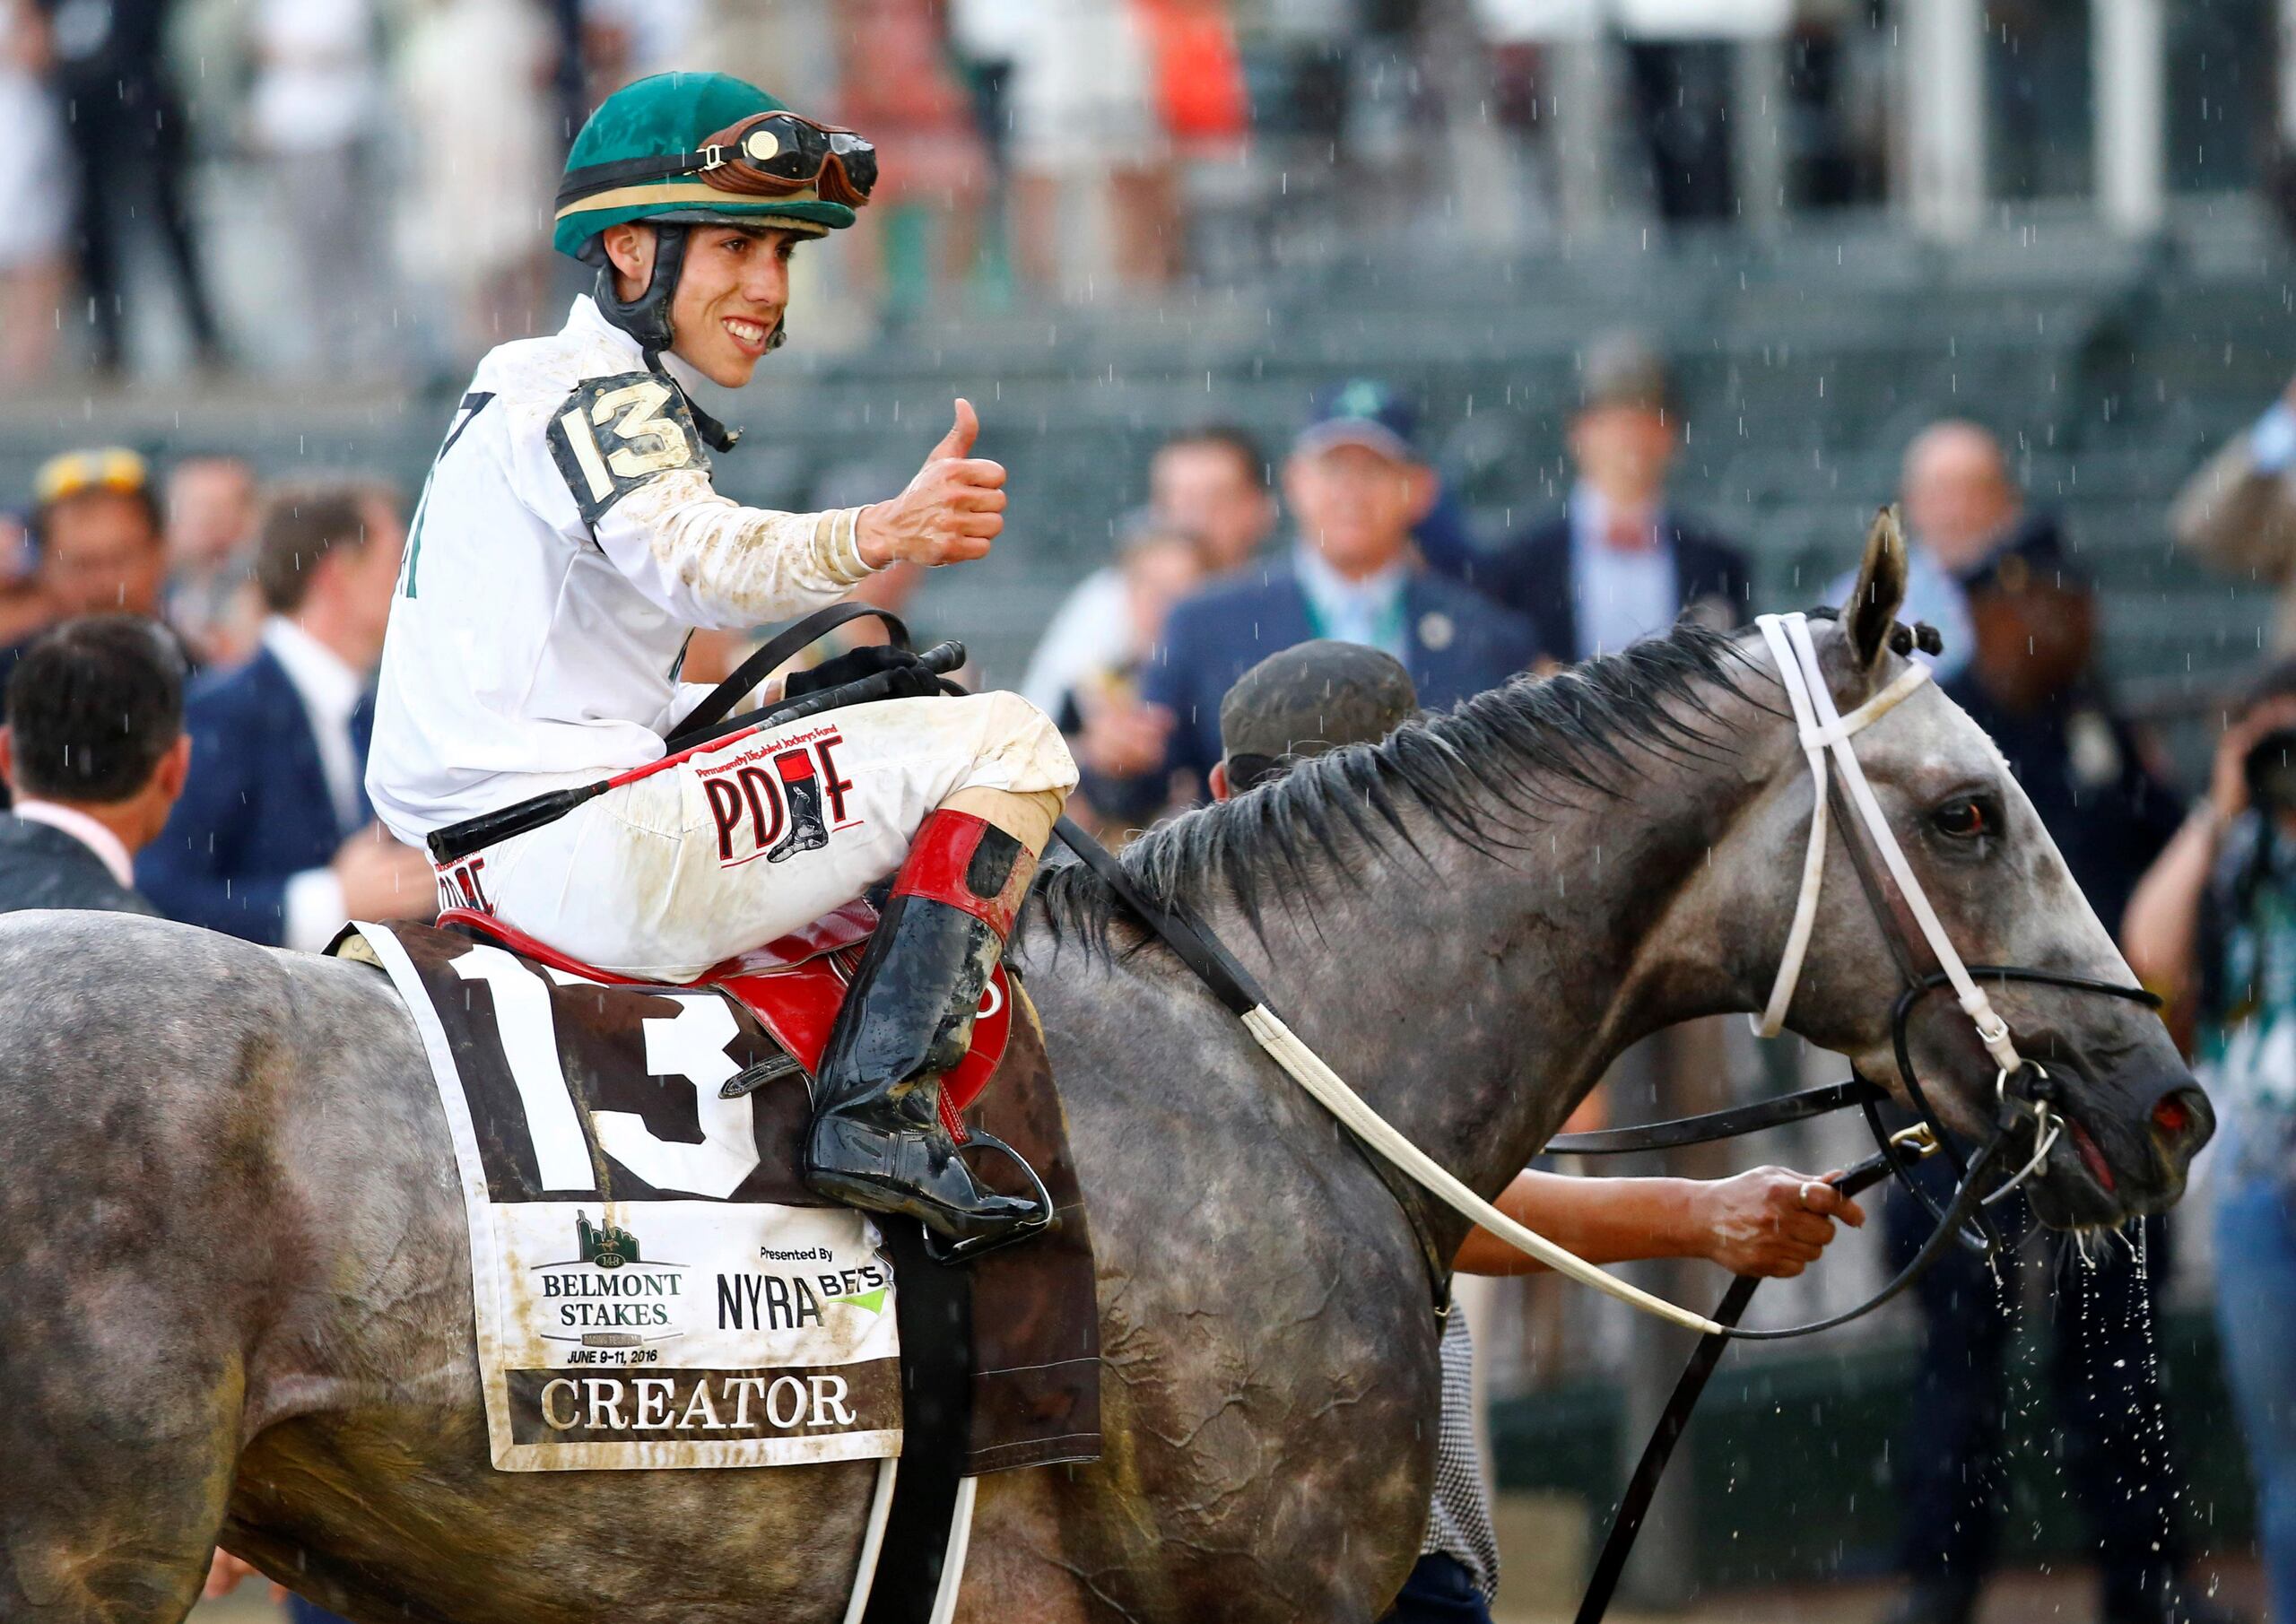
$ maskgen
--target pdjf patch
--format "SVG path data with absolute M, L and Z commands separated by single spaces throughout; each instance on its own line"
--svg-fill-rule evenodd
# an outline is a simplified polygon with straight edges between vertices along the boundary
M 774 864 L 827 847 L 837 831 L 860 826 L 848 797 L 854 785 L 839 772 L 836 752 L 845 742 L 835 728 L 825 728 L 810 734 L 778 738 L 715 761 L 696 771 L 710 812 L 720 867 L 739 866 L 760 857 Z

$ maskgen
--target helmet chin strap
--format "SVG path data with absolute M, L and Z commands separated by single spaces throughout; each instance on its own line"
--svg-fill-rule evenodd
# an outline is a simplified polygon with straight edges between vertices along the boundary
M 598 239 L 598 262 L 593 298 L 607 321 L 631 335 L 642 347 L 648 369 L 657 369 L 660 354 L 672 348 L 671 305 L 683 268 L 689 230 L 683 222 L 654 222 L 655 251 L 648 283 L 635 299 L 623 300 L 617 292 L 615 268 Z
M 592 296 L 607 320 L 634 338 L 645 352 L 649 369 L 656 368 L 660 354 L 672 349 L 674 340 L 670 310 L 682 273 L 689 239 L 690 222 L 680 221 L 654 221 L 656 252 L 648 286 L 635 300 L 622 300 L 616 291 L 614 268 L 603 246 L 603 239 L 594 239 L 593 251 L 597 270 Z M 788 340 L 788 322 L 786 311 L 767 343 L 768 352 L 780 349 Z

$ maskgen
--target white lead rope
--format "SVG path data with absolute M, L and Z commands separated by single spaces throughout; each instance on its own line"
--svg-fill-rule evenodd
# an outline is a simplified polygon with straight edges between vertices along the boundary
M 1264 1003 L 1243 1012 L 1241 1022 L 1272 1058 L 1340 1121 L 1391 1163 L 1469 1220 L 1560 1273 L 1674 1324 L 1706 1334 L 1719 1334 L 1724 1327 L 1703 1316 L 1655 1296 L 1613 1276 L 1510 1218 L 1474 1193 L 1390 1125 Z

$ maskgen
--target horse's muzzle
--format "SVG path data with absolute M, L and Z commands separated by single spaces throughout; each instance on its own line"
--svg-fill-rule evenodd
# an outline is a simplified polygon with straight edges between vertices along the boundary
M 2168 1210 L 2182 1195 L 2190 1162 L 2215 1131 L 2213 1108 L 2195 1081 L 2179 1068 L 2152 1083 L 2129 1089 L 2136 1097 L 2101 1111 L 2092 1091 L 2085 1106 L 2077 1097 L 2066 1113 L 2065 1142 L 2051 1160 L 2048 1177 L 2036 1182 L 2031 1192 L 2036 1215 L 2052 1228 L 2114 1224 Z

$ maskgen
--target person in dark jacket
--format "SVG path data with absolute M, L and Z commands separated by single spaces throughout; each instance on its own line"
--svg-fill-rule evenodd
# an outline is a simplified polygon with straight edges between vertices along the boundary
M 1222 698 L 1246 670 L 1270 654 L 1319 637 L 1379 648 L 1404 664 L 1423 704 L 1441 709 L 1527 669 L 1538 649 L 1530 622 L 1423 565 L 1413 546 L 1413 530 L 1436 499 L 1437 477 L 1413 447 L 1408 404 L 1378 383 L 1359 378 L 1327 393 L 1285 462 L 1283 485 L 1298 534 L 1286 560 L 1247 569 L 1179 604 L 1167 621 L 1161 647 L 1141 674 L 1143 699 L 1170 713 L 1171 731 L 1165 770 L 1187 769 L 1201 786 L 1221 757 L 1220 709 Z
M 2183 821 L 2183 799 L 2150 769 L 2139 740 L 2091 681 L 2094 595 L 2068 558 L 2059 526 L 2045 515 L 2031 515 L 1979 567 L 1957 577 L 1972 634 L 1965 666 L 1942 685 L 1993 738 L 2099 917 L 2117 929 L 2138 881 Z M 2100 1576 L 2104 1624 L 2226 1624 L 2234 1617 L 2185 1579 L 2191 1550 L 2180 1507 L 2184 1493 L 2151 1338 L 2158 1282 L 2170 1277 L 2173 1224 L 2145 1219 L 2132 1247 L 2105 1246 L 2090 1263 L 2073 1258 L 2073 1237 L 2054 1233 L 2021 1253 L 2053 1283 L 2047 1298 L 2054 1401 L 2068 1481 L 2087 1524 Z M 1913 1290 L 1925 1329 L 1907 1446 L 1899 1455 L 1900 1565 L 1909 1583 L 1886 1615 L 1891 1624 L 1969 1624 L 1996 1556 L 2005 1512 L 2004 1453 L 2018 1275 L 1951 1246 Z M 1931 1220 L 1918 1203 L 1899 1194 L 1885 1205 L 1884 1233 L 1898 1267 L 1926 1240 Z M 2031 1211 L 2021 1195 L 1994 1211 L 2013 1241 L 2031 1230 Z M 1933 1195 L 1946 1187 L 1925 1168 Z
M 65 127 L 78 172 L 79 253 L 94 368 L 114 375 L 124 367 L 126 285 L 131 232 L 155 228 L 159 259 L 171 276 L 201 363 L 215 367 L 223 358 L 217 323 L 194 231 L 187 194 L 189 148 L 185 107 L 170 79 L 164 48 L 173 0 L 36 0 L 49 20 L 56 88 L 65 105 Z
M 1570 427 L 1569 448 L 1578 476 L 1563 509 L 1464 569 L 1466 582 L 1534 623 L 1543 659 L 1566 664 L 1665 632 L 1685 612 L 1726 629 L 1747 619 L 1752 591 L 1748 560 L 1734 544 L 1682 516 L 1665 499 L 1665 479 L 1682 443 L 1664 362 L 1637 339 L 1621 334 L 1596 342 L 1584 361 L 1585 403 Z
M 133 888 L 132 855 L 158 833 L 185 782 L 191 746 L 182 729 L 185 670 L 178 648 L 165 630 L 135 616 L 112 615 L 69 621 L 42 635 L 23 656 L 8 693 L 0 740 L 0 774 L 14 794 L 13 811 L 0 813 L 0 913 L 35 908 L 74 908 L 152 914 L 158 911 Z
M 348 919 L 430 916 L 436 888 L 427 858 L 378 829 L 362 783 L 372 719 L 371 672 L 381 650 L 404 533 L 388 493 L 351 482 L 287 487 L 273 495 L 259 529 L 256 579 L 268 611 L 256 655 L 243 665 L 203 678 L 191 688 L 186 716 L 196 749 L 188 785 L 165 830 L 138 861 L 144 888 L 169 916 L 269 945 L 317 951 Z

